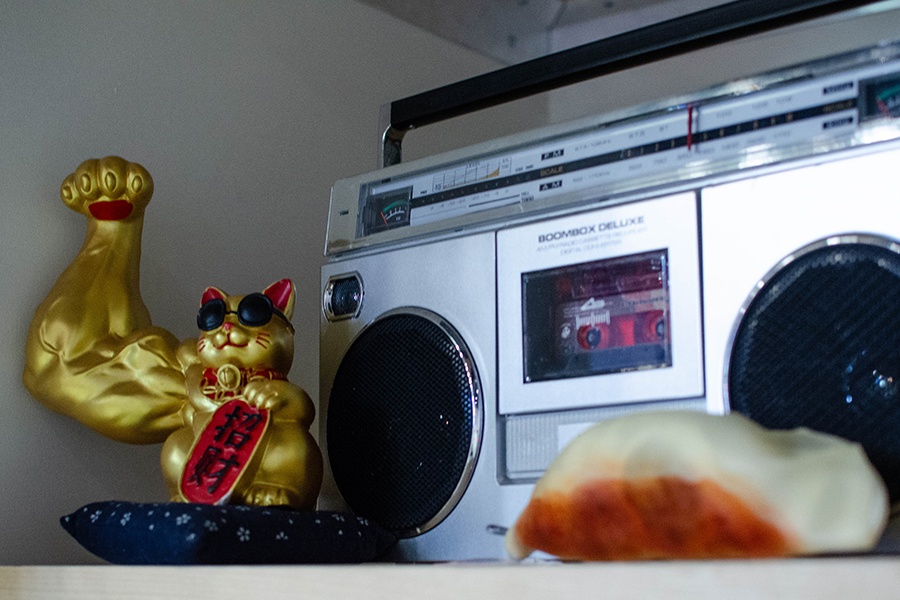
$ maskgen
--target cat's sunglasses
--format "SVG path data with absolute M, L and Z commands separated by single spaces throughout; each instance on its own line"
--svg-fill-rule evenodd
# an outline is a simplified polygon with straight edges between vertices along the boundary
M 229 311 L 224 300 L 217 298 L 213 298 L 202 305 L 197 316 L 197 326 L 204 331 L 211 331 L 223 325 L 226 314 L 236 314 L 239 322 L 245 326 L 258 327 L 269 323 L 273 315 L 280 317 L 293 331 L 293 327 L 285 315 L 273 305 L 272 301 L 262 293 L 253 293 L 244 297 L 240 302 L 236 311 Z

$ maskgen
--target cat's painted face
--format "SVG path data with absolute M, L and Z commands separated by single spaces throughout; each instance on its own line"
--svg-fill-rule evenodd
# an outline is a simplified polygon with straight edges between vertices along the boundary
M 286 374 L 290 369 L 294 352 L 293 329 L 289 320 L 292 314 L 295 295 L 294 287 L 290 280 L 285 279 L 271 285 L 261 293 L 254 293 L 243 296 L 231 296 L 214 287 L 207 288 L 203 295 L 197 319 L 200 334 L 197 345 L 202 366 L 217 368 L 225 364 L 231 364 L 240 368 L 266 368 L 275 370 Z

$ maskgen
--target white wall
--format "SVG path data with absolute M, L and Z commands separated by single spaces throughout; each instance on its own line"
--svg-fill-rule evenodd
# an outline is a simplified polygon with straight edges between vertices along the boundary
M 336 179 L 370 170 L 376 165 L 378 107 L 390 101 L 494 69 L 500 65 L 350 0 L 286 0 L 280 1 L 80 0 L 62 3 L 37 0 L 5 1 L 0 27 L 0 301 L 7 311 L 0 327 L 0 407 L 0 564 L 98 563 L 58 526 L 58 517 L 96 500 L 165 501 L 158 465 L 159 447 L 135 447 L 109 441 L 37 404 L 21 385 L 25 333 L 34 309 L 82 243 L 85 220 L 62 206 L 59 184 L 83 159 L 116 154 L 145 165 L 154 178 L 156 191 L 146 217 L 142 274 L 143 294 L 156 322 L 182 338 L 194 336 L 194 316 L 203 287 L 213 284 L 236 294 L 255 290 L 283 276 L 292 277 L 300 290 L 295 314 L 297 357 L 292 377 L 315 397 L 317 389 L 319 278 L 330 186 Z M 471 127 L 437 126 L 409 134 L 406 146 L 408 157 L 425 154 L 544 122 L 545 102 L 537 99 L 514 110 L 479 115 Z
M 662 2 L 637 3 L 636 7 L 616 12 L 597 18 L 566 23 L 566 12 L 564 12 L 560 24 L 549 33 L 549 46 L 552 53 L 603 39 L 692 13 L 708 9 L 725 3 L 730 0 L 666 0 Z

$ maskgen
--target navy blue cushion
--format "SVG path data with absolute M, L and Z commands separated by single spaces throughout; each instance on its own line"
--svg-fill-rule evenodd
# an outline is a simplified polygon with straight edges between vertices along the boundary
M 249 564 L 317 564 L 358 563 L 373 560 L 396 542 L 392 535 L 374 523 L 347 513 L 324 511 L 296 511 L 288 509 L 179 503 L 139 503 L 107 501 L 89 504 L 60 519 L 62 526 L 87 550 L 109 563 L 134 565 Z

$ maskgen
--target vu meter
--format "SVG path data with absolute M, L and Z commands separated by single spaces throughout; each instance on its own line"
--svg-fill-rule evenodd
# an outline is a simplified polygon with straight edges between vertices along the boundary
M 407 187 L 398 190 L 394 190 L 372 198 L 366 205 L 363 217 L 363 228 L 366 235 L 410 225 L 410 201 L 412 189 Z

